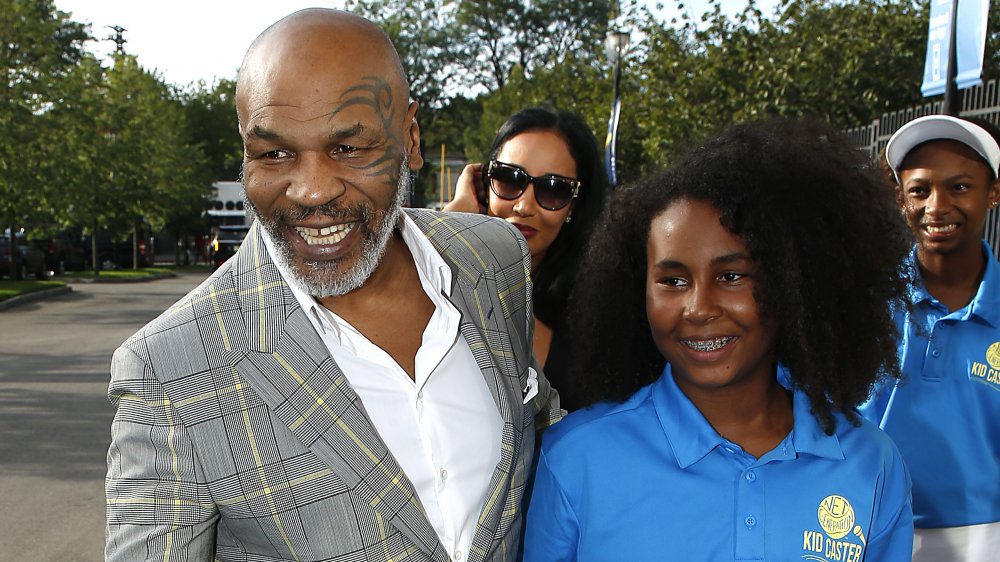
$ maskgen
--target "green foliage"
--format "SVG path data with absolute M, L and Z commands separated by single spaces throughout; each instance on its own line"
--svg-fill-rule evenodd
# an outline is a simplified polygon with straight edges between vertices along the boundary
M 0 128 L 4 133 L 0 137 L 0 222 L 3 227 L 15 227 L 46 206 L 52 167 L 47 159 L 49 149 L 44 139 L 58 131 L 58 126 L 49 115 L 61 92 L 61 83 L 82 57 L 82 43 L 86 36 L 84 26 L 68 20 L 65 14 L 58 12 L 50 0 L 0 0 Z
M 242 165 L 243 151 L 242 141 L 239 135 L 236 115 L 235 92 L 236 80 L 222 79 L 210 87 L 203 82 L 196 83 L 190 90 L 181 94 L 180 99 L 184 109 L 188 126 L 188 142 L 201 148 L 208 160 L 211 178 L 215 180 L 234 181 L 238 179 Z
M 670 154 L 726 125 L 770 115 L 817 115 L 844 129 L 869 122 L 882 112 L 918 103 L 927 25 L 927 8 L 908 1 L 872 0 L 785 0 L 774 17 L 765 17 L 752 0 L 734 17 L 723 15 L 720 0 L 714 0 L 698 26 L 686 18 L 678 29 L 669 29 L 648 18 L 642 28 L 648 39 L 638 47 L 629 67 L 630 89 L 637 92 L 638 101 L 627 108 L 637 116 L 636 128 L 625 133 L 640 137 L 641 157 L 626 156 L 643 171 L 667 165 Z

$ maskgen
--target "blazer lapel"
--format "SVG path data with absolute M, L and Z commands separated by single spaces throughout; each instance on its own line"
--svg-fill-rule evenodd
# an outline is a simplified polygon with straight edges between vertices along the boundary
M 465 274 L 467 269 L 452 267 L 454 274 L 451 301 L 461 313 L 460 331 L 471 349 L 503 420 L 501 458 L 491 478 L 490 489 L 479 518 L 473 545 L 483 549 L 483 556 L 495 539 L 508 533 L 502 524 L 508 524 L 513 520 L 502 518 L 515 474 L 514 464 L 521 456 L 525 410 L 516 357 L 526 352 L 519 342 L 512 341 L 499 297 L 494 267 L 491 263 L 477 279 Z M 449 248 L 445 245 L 440 253 L 449 261 Z
M 239 375 L 251 385 L 272 412 L 360 498 L 377 513 L 376 525 L 392 525 L 435 560 L 447 561 L 447 556 L 427 518 L 411 483 L 391 454 L 368 417 L 361 401 L 349 384 L 278 272 L 265 249 L 256 224 L 240 252 L 234 272 L 236 288 L 241 300 L 247 338 L 247 348 L 232 350 L 229 358 Z

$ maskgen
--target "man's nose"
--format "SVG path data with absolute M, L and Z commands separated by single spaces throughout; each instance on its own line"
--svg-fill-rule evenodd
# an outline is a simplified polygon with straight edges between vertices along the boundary
M 327 156 L 315 153 L 302 153 L 294 169 L 286 194 L 289 199 L 304 207 L 316 207 L 330 202 L 342 196 L 346 191 L 346 185 L 336 172 L 334 164 Z

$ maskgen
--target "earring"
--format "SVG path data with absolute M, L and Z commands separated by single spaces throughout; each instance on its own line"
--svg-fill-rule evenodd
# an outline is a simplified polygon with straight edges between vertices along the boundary
M 571 215 L 568 215 L 565 220 L 565 221 L 563 222 L 568 223 L 571 221 L 572 217 Z M 996 202 L 992 205 L 995 207 L 996 206 Z
M 996 208 L 1000 202 L 996 201 L 994 201 L 990 203 L 991 208 Z

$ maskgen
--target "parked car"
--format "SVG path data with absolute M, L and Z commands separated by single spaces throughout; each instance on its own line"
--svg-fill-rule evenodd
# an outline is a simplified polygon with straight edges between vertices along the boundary
M 49 278 L 50 271 L 45 262 L 45 254 L 36 246 L 28 242 L 19 232 L 15 237 L 15 250 L 14 269 L 10 269 L 10 239 L 9 235 L 0 235 L 0 276 L 5 276 L 13 278 L 27 279 L 32 276 L 37 279 L 42 280 Z
M 214 238 L 211 245 L 211 259 L 215 268 L 219 267 L 237 251 L 242 243 L 250 227 L 249 225 L 223 225 L 218 227 Z
M 49 238 L 32 241 L 32 244 L 44 253 L 47 270 L 62 275 L 67 271 L 77 271 L 88 269 L 89 259 L 88 248 L 84 248 L 82 236 L 67 230 L 56 233 Z

